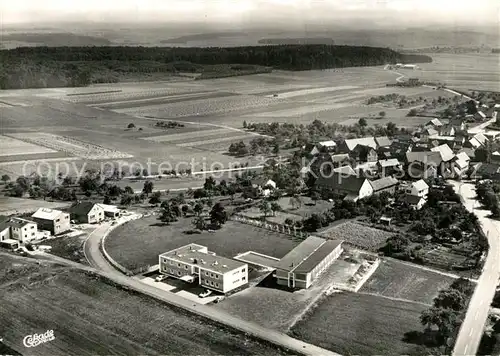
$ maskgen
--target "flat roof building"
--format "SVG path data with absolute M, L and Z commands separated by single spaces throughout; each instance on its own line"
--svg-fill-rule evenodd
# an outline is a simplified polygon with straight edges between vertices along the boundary
M 240 287 L 248 283 L 248 265 L 244 263 L 228 258 L 218 256 L 214 253 L 209 251 L 207 247 L 192 243 L 164 253 L 159 255 L 159 270 L 162 274 L 188 282 L 198 282 L 202 287 L 224 293 L 226 293 Z
M 314 236 L 310 236 L 297 246 L 281 259 L 276 268 L 275 276 L 279 285 L 284 285 L 291 288 L 309 288 L 324 270 L 325 270 L 339 257 L 342 252 L 342 241 L 338 240 L 328 240 Z

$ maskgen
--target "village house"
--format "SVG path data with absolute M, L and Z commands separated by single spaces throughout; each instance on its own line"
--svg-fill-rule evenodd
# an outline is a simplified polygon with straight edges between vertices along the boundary
M 408 195 L 412 195 L 417 197 L 421 197 L 425 199 L 427 196 L 429 191 L 429 187 L 426 182 L 422 179 L 419 180 L 415 182 L 413 182 L 408 186 L 405 189 L 405 193 Z
M 440 172 L 442 160 L 440 152 L 424 151 L 420 151 L 418 152 L 409 152 L 406 154 L 407 158 L 408 168 L 408 173 L 411 178 L 425 178 L 436 177 Z
M 442 162 L 449 162 L 455 158 L 455 155 L 451 149 L 447 144 L 442 144 L 442 145 L 432 148 L 431 147 L 431 152 L 439 152 L 441 159 Z
M 486 114 L 482 111 L 477 111 L 474 115 L 474 119 L 478 121 L 485 121 L 487 118 Z
M 343 196 L 347 200 L 355 201 L 372 195 L 373 190 L 369 180 L 364 177 L 352 176 L 346 176 L 336 173 L 334 173 L 331 177 L 323 176 L 319 176 L 315 183 L 318 188 L 324 188 L 331 189 L 333 193 Z
M 331 141 L 324 141 L 313 145 L 309 152 L 312 156 L 319 154 L 319 153 L 334 152 L 337 146 L 335 142 L 330 140 Z
M 208 247 L 192 243 L 158 255 L 159 257 L 159 272 L 164 275 L 187 282 L 193 283 L 197 282 L 201 287 L 221 293 L 227 293 L 235 289 L 248 284 L 248 265 L 239 261 L 219 256 L 212 252 L 208 251 Z
M 424 127 L 420 133 L 419 133 L 421 138 L 425 138 L 439 135 L 439 133 L 435 128 L 431 127 Z
M 71 219 L 79 223 L 87 223 L 92 224 L 101 222 L 105 219 L 105 215 L 104 210 L 101 205 L 86 201 L 87 202 L 78 202 L 69 208 Z
M 370 182 L 373 190 L 373 194 L 380 194 L 384 192 L 390 193 L 391 195 L 395 193 L 399 182 L 398 180 L 392 177 L 386 177 L 371 181 Z
M 488 142 L 488 138 L 483 134 L 482 133 L 478 133 L 473 136 L 473 137 L 469 139 L 467 146 L 472 148 L 477 149 L 483 146 Z
M 375 141 L 377 145 L 377 149 L 378 148 L 390 147 L 392 143 L 392 140 L 385 136 L 381 136 L 379 137 L 375 137 Z
M 35 222 L 21 218 L 13 217 L 1 222 L 0 223 L 0 241 L 5 243 L 4 245 L 8 244 L 12 244 L 14 245 L 19 243 L 24 244 L 29 242 L 32 240 L 37 239 L 38 231 L 37 225 Z
M 121 215 L 121 211 L 118 207 L 114 205 L 102 204 L 97 204 L 98 206 L 102 208 L 106 217 L 115 218 L 119 217 Z
M 437 118 L 434 118 L 425 124 L 424 126 L 428 126 L 432 127 L 437 130 L 443 126 L 445 125 Z
M 45 230 L 49 231 L 54 235 L 58 235 L 62 233 L 66 232 L 70 230 L 70 217 L 69 213 L 66 213 L 59 210 L 55 210 L 46 208 L 40 208 L 30 217 L 38 224 L 39 230 Z
M 391 159 L 379 160 L 377 163 L 378 170 L 380 174 L 381 177 L 391 176 L 395 174 L 401 173 L 402 167 L 401 163 L 395 158 Z
M 275 182 L 271 179 L 262 176 L 252 180 L 252 187 L 257 190 L 257 191 L 260 196 L 269 197 L 273 190 L 277 188 L 276 182 Z
M 375 162 L 378 160 L 378 156 L 376 150 L 370 146 L 358 145 L 349 153 L 350 158 L 354 160 L 357 163 L 371 162 Z
M 461 153 L 456 154 L 453 161 L 453 171 L 455 175 L 455 177 L 460 178 L 464 176 L 465 175 L 469 168 L 470 159 L 468 155 L 464 152 L 459 152 Z
M 403 196 L 403 201 L 407 203 L 410 207 L 416 210 L 420 210 L 425 204 L 426 203 L 426 199 L 425 198 L 409 194 L 407 194 Z
M 341 240 L 335 240 L 325 239 L 314 236 L 309 236 L 280 260 L 273 275 L 277 279 L 277 284 L 296 289 L 308 289 L 329 266 L 340 256 L 343 251 Z
M 358 145 L 372 147 L 370 148 L 377 149 L 377 144 L 374 137 L 365 137 L 363 138 L 349 139 L 343 140 L 345 141 L 340 144 L 339 145 L 339 152 L 344 153 L 348 153 L 354 150 Z

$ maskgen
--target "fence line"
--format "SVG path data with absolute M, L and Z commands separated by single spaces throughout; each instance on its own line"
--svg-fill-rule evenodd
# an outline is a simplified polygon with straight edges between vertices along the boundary
M 249 218 L 240 214 L 234 214 L 231 216 L 231 220 L 254 226 L 269 230 L 270 231 L 276 232 L 288 235 L 294 237 L 304 239 L 311 235 L 306 232 L 301 231 L 287 225 L 267 221 L 263 221 Z

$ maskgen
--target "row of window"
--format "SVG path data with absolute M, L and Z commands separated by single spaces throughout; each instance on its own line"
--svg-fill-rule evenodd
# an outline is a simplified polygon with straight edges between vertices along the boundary
M 207 284 L 211 286 L 213 286 L 217 288 L 219 287 L 219 283 L 211 281 L 212 280 L 205 280 L 205 282 L 204 280 L 205 284 Z

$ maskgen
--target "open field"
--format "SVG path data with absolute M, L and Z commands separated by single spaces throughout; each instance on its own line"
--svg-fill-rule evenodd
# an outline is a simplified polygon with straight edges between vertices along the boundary
M 0 152 L 0 156 L 26 155 L 31 154 L 35 154 L 52 153 L 57 151 L 45 147 L 33 144 L 5 136 L 0 136 L 0 147 L 2 147 Z
M 320 297 L 323 291 L 335 283 L 342 283 L 355 273 L 359 266 L 342 260 L 337 260 L 329 267 L 309 289 L 292 292 L 276 284 L 274 277 L 270 276 L 256 286 L 248 288 L 229 297 L 222 303 L 215 306 L 243 319 L 261 324 L 280 331 L 287 332 L 303 313 L 307 311 L 316 298 Z
M 159 254 L 189 243 L 195 243 L 207 246 L 209 250 L 213 251 L 222 256 L 231 258 L 240 253 L 250 250 L 279 258 L 283 257 L 301 241 L 294 241 L 288 236 L 271 232 L 267 230 L 235 222 L 229 221 L 220 229 L 213 233 L 205 232 L 198 234 L 187 234 L 183 232 L 192 229 L 192 218 L 182 218 L 168 226 L 164 226 L 155 216 L 127 222 L 112 231 L 106 240 L 106 250 L 117 262 L 132 270 L 141 266 L 157 264 Z
M 408 355 L 417 346 L 405 341 L 405 333 L 422 331 L 422 326 L 419 321 L 420 313 L 427 307 L 420 304 L 392 300 L 376 296 L 350 293 L 336 293 L 323 300 L 312 313 L 293 327 L 290 334 L 294 337 L 344 355 Z
M 52 202 L 40 200 L 36 200 L 20 198 L 0 196 L 0 215 L 6 215 L 20 214 L 28 212 L 33 212 L 42 207 L 45 208 L 52 208 L 52 209 L 68 207 L 71 204 L 68 202 Z
M 424 270 L 399 261 L 384 259 L 370 279 L 364 285 L 360 291 L 362 293 L 378 294 L 382 296 L 409 300 L 428 304 L 432 304 L 432 301 L 441 289 L 446 289 L 455 279 L 433 272 Z
M 53 266 L 43 263 L 39 267 L 34 261 L 20 262 L 2 256 L 1 263 L 9 262 L 2 270 L 8 270 L 9 281 L 2 277 L 2 302 L 0 308 L 0 333 L 6 345 L 25 355 L 61 355 L 138 354 L 158 355 L 167 353 L 174 355 L 199 354 L 209 355 L 232 354 L 244 354 L 281 355 L 281 351 L 265 344 L 260 343 L 209 321 L 189 314 L 144 296 L 122 290 L 91 275 L 70 268 Z M 55 340 L 40 345 L 35 349 L 26 349 L 21 342 L 27 334 L 44 332 L 53 329 Z
M 395 234 L 382 230 L 373 228 L 354 222 L 346 222 L 323 230 L 317 235 L 333 239 L 340 239 L 367 250 L 374 251 L 378 250 L 380 247 L 384 246 L 388 238 Z

